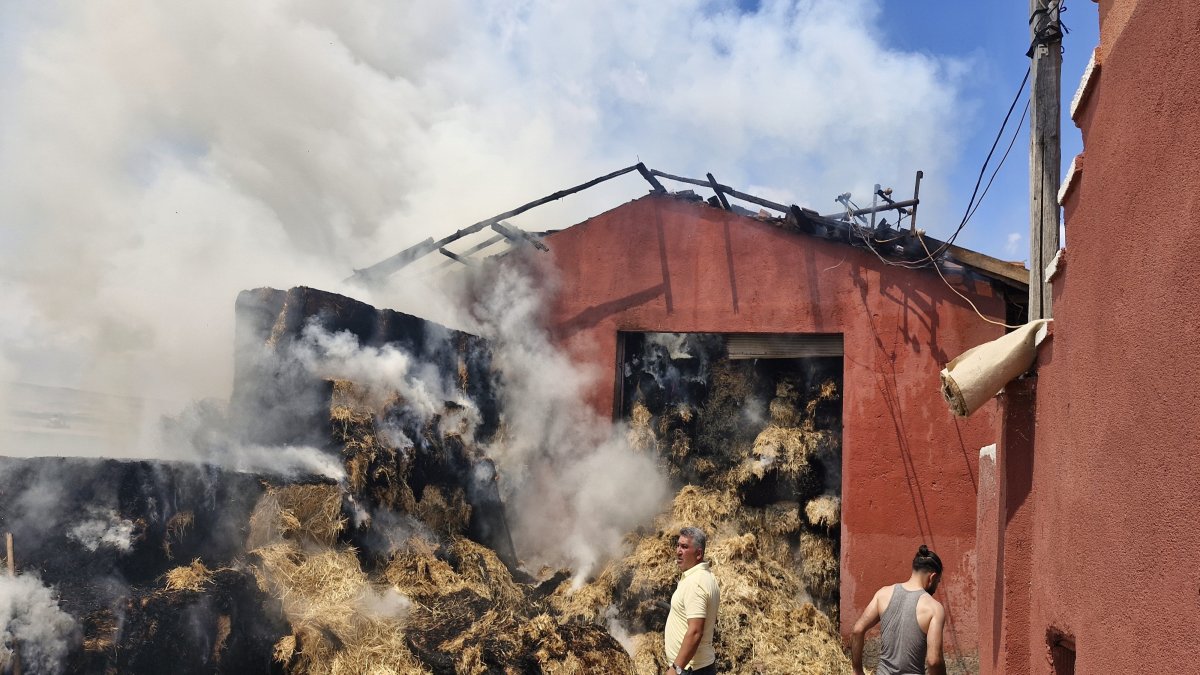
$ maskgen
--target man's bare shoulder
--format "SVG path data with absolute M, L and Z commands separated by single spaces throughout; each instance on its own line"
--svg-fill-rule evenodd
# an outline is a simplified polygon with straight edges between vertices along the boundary
M 929 609 L 936 613 L 940 613 L 944 612 L 944 608 L 941 602 L 928 593 L 924 593 L 918 601 L 918 609 Z
M 879 589 L 875 594 L 874 599 L 880 615 L 885 611 L 892 598 L 894 591 L 894 585 L 889 585 Z

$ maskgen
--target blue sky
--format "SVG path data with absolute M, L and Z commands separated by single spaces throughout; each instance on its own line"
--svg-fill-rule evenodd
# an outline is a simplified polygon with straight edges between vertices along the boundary
M 924 0 L 887 0 L 883 5 L 882 24 L 888 30 L 885 39 L 899 48 L 969 59 L 972 75 L 964 81 L 966 136 L 957 153 L 952 185 L 955 202 L 965 207 L 980 166 L 1030 61 L 1024 56 L 1029 43 L 1026 2 L 931 2 Z M 1003 259 L 1026 260 L 1028 256 L 1028 120 L 984 202 L 959 239 L 959 244 Z M 1098 39 L 1097 5 L 1089 0 L 1069 2 L 1062 18 L 1070 32 L 1064 39 L 1062 75 L 1062 171 L 1082 148 L 1080 133 L 1069 117 L 1069 104 Z M 1014 124 L 1028 95 L 1028 88 L 1014 115 Z M 1009 238 L 1015 232 L 1021 236 L 1015 250 Z M 1007 142 L 1008 134 L 997 151 L 997 160 Z

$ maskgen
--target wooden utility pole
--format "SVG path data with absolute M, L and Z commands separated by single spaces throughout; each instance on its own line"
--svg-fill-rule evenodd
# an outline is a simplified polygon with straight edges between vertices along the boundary
M 1028 320 L 1052 317 L 1051 288 L 1045 281 L 1045 269 L 1059 249 L 1060 208 L 1057 201 L 1061 172 L 1060 117 L 1061 87 L 1061 55 L 1062 33 L 1059 21 L 1059 0 L 1030 0 L 1031 48 L 1030 52 L 1032 84 L 1031 96 L 1030 159 L 1030 263 Z

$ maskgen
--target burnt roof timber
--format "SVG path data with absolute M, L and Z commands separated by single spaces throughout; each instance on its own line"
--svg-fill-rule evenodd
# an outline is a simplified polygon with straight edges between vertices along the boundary
M 376 282 L 425 255 L 463 237 L 489 227 L 501 234 L 466 251 L 462 256 L 481 250 L 504 238 L 531 242 L 541 250 L 549 250 L 538 237 L 503 221 L 541 205 L 589 188 L 600 183 L 636 170 L 651 184 L 654 193 L 662 194 L 666 191 L 656 177 L 713 189 L 722 207 L 727 210 L 731 209 L 725 195 L 783 213 L 796 229 L 811 235 L 871 249 L 886 264 L 896 263 L 908 267 L 927 267 L 935 261 L 915 250 L 911 243 L 918 233 L 913 228 L 883 242 L 877 238 L 888 229 L 872 231 L 841 219 L 880 211 L 913 209 L 907 213 L 915 214 L 919 199 L 894 202 L 844 214 L 820 215 L 814 211 L 794 205 L 790 206 L 745 193 L 720 183 L 709 173 L 706 180 L 683 177 L 647 168 L 640 162 L 633 165 L 552 194 L 462 229 L 436 242 L 430 238 L 372 266 L 358 270 L 346 281 Z M 937 252 L 939 258 L 947 257 L 989 278 L 1015 288 L 1028 288 L 1029 272 L 1024 267 L 950 244 L 921 233 L 920 237 Z M 873 244 L 881 245 L 902 239 L 902 244 L 890 246 L 890 263 Z M 442 254 L 457 260 L 447 249 Z M 863 243 L 855 242 L 856 235 Z
M 647 175 L 646 167 L 640 162 L 567 189 L 560 190 L 547 196 L 498 215 L 473 224 L 435 242 L 428 240 L 366 268 L 354 270 L 354 274 L 346 280 L 369 284 L 377 282 L 407 265 L 417 258 L 465 236 L 479 231 L 485 228 L 544 204 L 584 190 L 606 181 L 634 171 L 639 171 L 643 176 Z M 416 249 L 423 246 L 429 247 L 414 255 Z M 651 181 L 658 188 L 662 187 L 656 181 Z

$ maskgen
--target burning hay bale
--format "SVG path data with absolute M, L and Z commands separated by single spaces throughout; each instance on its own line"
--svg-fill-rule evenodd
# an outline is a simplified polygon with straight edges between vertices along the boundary
M 342 445 L 343 462 L 351 492 L 365 496 L 376 505 L 410 511 L 415 507 L 416 499 L 407 481 L 412 458 L 404 455 L 380 433 L 376 422 L 377 413 L 366 392 L 347 380 L 333 381 L 329 412 L 332 438 Z
M 467 502 L 462 487 L 448 490 L 433 486 L 426 486 L 422 496 L 415 506 L 414 515 L 435 532 L 445 535 L 460 535 L 467 530 L 470 520 L 472 508 Z
M 253 570 L 260 589 L 278 599 L 293 633 L 277 641 L 273 654 L 289 673 L 381 672 L 402 673 L 427 672 L 407 649 L 403 639 L 403 617 L 407 612 L 408 600 L 395 591 L 371 584 L 354 551 L 334 541 L 345 524 L 340 512 L 341 494 L 335 486 L 289 486 L 267 491 L 251 519 L 251 539 L 259 544 L 250 553 L 257 560 Z
M 324 484 L 300 484 L 272 488 L 262 497 L 250 518 L 250 533 L 249 548 L 258 548 L 283 539 L 306 540 L 326 546 L 332 545 L 346 525 L 346 519 L 341 516 L 342 493 L 337 486 Z

